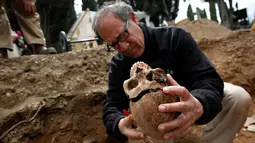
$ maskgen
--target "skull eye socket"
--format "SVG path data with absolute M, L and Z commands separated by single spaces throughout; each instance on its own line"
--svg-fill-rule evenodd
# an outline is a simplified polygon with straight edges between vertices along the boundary
M 137 79 L 133 79 L 129 81 L 128 84 L 128 90 L 130 90 L 138 86 L 138 80 Z
M 153 79 L 153 75 L 152 72 L 148 72 L 150 73 L 146 75 L 146 79 L 150 81 L 154 80 Z
M 138 67 L 137 66 L 136 73 L 137 73 L 141 72 L 143 69 Z

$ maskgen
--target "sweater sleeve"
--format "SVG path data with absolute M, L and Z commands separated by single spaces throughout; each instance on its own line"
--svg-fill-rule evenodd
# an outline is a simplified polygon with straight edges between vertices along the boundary
M 127 110 L 129 106 L 129 101 L 123 89 L 124 73 L 121 69 L 122 69 L 120 65 L 118 65 L 118 58 L 114 57 L 113 57 L 110 68 L 108 78 L 108 89 L 106 99 L 104 100 L 103 107 L 103 111 L 102 109 L 103 114 L 102 119 L 103 117 L 104 125 L 105 125 L 107 134 L 117 139 L 126 139 L 126 137 L 120 133 L 118 126 L 119 120 L 125 117 L 122 111 L 125 109 Z
M 173 41 L 175 41 L 175 48 L 173 52 L 174 53 L 174 57 L 178 62 L 177 68 L 181 83 L 181 85 L 185 86 L 190 92 L 193 96 L 199 100 L 203 106 L 204 112 L 202 116 L 196 121 L 196 124 L 205 124 L 209 122 L 221 111 L 222 107 L 221 102 L 223 98 L 223 87 L 224 85 L 222 80 L 216 71 L 213 65 L 206 56 L 200 49 L 195 41 L 190 34 L 185 31 L 181 29 Z

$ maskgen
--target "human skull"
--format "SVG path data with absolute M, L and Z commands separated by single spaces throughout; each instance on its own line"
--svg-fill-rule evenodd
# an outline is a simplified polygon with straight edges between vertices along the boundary
M 159 68 L 153 69 L 143 62 L 137 62 L 131 67 L 130 74 L 130 78 L 124 81 L 123 86 L 125 92 L 128 96 L 130 101 L 130 106 L 131 112 L 139 130 L 140 130 L 145 134 L 153 138 L 158 139 L 162 139 L 164 133 L 158 130 L 158 125 L 172 120 L 178 116 L 178 112 L 168 113 L 163 113 L 158 111 L 158 107 L 160 104 L 178 102 L 180 98 L 176 95 L 167 95 L 161 90 L 165 86 L 170 86 L 170 83 L 166 76 L 166 74 L 163 70 Z

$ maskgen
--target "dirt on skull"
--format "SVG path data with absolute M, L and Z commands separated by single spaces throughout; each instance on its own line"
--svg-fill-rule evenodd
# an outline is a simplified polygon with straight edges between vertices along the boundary
M 117 141 L 107 136 L 101 116 L 102 102 L 106 95 L 107 85 L 107 78 L 110 58 L 116 53 L 108 52 L 104 46 L 77 53 L 70 52 L 61 54 L 45 56 L 27 56 L 9 59 L 0 59 L 0 137 L 3 142 L 38 143 L 43 143 L 47 142 L 54 143 L 82 142 L 91 143 L 103 143 L 107 142 L 112 143 L 125 141 Z M 255 31 L 239 31 L 230 33 L 229 37 L 214 39 L 203 39 L 199 41 L 199 45 L 215 66 L 217 70 L 224 80 L 244 87 L 251 95 L 255 101 Z M 189 142 L 201 136 L 203 126 L 197 126 L 191 128 L 187 133 L 176 139 L 177 143 Z M 255 134 L 248 132 L 242 130 L 235 139 L 235 143 L 248 143 L 255 140 Z M 250 116 L 255 114 L 255 106 L 253 102 L 249 112 Z

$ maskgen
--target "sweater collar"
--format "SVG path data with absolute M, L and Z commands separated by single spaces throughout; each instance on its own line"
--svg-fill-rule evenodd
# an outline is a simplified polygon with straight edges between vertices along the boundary
M 144 24 L 145 23 L 140 23 L 139 26 L 142 30 L 144 34 L 144 51 L 142 55 L 137 59 L 142 60 L 143 60 L 148 58 L 152 56 L 150 55 L 154 53 L 151 52 L 151 47 L 155 44 L 153 44 L 154 42 L 152 41 L 154 41 L 152 37 L 152 29 Z
M 152 30 L 153 29 L 147 26 L 143 23 L 140 23 L 139 26 L 143 32 L 144 36 L 144 50 L 143 54 L 139 57 L 138 58 L 134 58 L 128 57 L 120 53 L 118 54 L 122 55 L 125 59 L 131 59 L 133 61 L 144 61 L 148 59 L 153 56 L 153 50 L 152 52 L 154 45 L 155 47 L 154 40 L 155 42 L 155 38 L 153 38 Z

